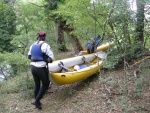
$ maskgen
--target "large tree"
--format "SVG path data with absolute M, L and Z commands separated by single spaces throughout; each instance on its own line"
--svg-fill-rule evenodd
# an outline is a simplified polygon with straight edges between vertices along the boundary
M 73 26 L 67 25 L 66 24 L 67 19 L 64 19 L 67 17 L 64 17 L 64 16 L 60 14 L 52 13 L 50 12 L 56 12 L 54 11 L 58 9 L 58 4 L 64 3 L 65 0 L 54 0 L 48 1 L 50 0 L 44 0 L 46 1 L 45 10 L 46 14 L 50 16 L 47 16 L 52 19 L 53 19 L 53 20 L 55 23 L 57 35 L 57 41 L 58 49 L 62 51 L 66 51 L 67 50 L 64 38 L 64 32 L 66 32 L 71 41 L 72 42 L 75 53 L 78 53 L 81 49 L 82 51 L 82 47 L 76 35 L 71 33 L 74 29 Z

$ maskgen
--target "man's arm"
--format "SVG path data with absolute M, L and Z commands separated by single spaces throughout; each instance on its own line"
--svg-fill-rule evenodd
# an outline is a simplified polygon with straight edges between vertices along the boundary
M 47 43 L 43 43 L 45 44 L 42 44 L 41 49 L 43 53 L 49 57 L 48 59 L 51 64 L 54 59 L 54 55 L 53 52 L 50 47 Z

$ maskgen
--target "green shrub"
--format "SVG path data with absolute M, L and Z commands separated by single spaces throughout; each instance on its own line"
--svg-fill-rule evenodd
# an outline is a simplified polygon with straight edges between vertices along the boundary
M 107 53 L 107 57 L 104 63 L 103 68 L 111 69 L 115 68 L 116 65 L 122 61 L 123 55 L 122 51 L 121 50 L 117 50 L 116 47 L 114 47 L 110 49 Z
M 2 82 L 1 83 L 1 88 L 0 86 L 1 93 L 6 93 L 4 94 L 13 93 L 17 93 L 21 91 L 30 91 L 28 90 L 33 89 L 34 85 L 34 83 L 32 77 L 33 76 L 26 77 L 28 76 L 24 75 L 22 76 L 17 76 L 7 80 L 5 80 Z
M 18 73 L 27 72 L 29 68 L 29 60 L 25 57 L 27 56 L 25 56 L 20 53 L 3 53 L 5 54 L 0 54 L 0 64 L 6 67 L 8 67 L 9 73 L 11 76 L 12 78 L 12 76 L 16 76 Z

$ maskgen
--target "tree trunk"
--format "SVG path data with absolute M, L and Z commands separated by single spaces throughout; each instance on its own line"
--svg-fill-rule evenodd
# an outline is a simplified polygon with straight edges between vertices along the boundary
M 65 45 L 64 34 L 63 32 L 64 30 L 71 41 L 72 44 L 74 49 L 75 54 L 81 51 L 82 49 L 83 51 L 83 49 L 78 39 L 75 35 L 71 33 L 73 30 L 73 28 L 71 28 L 64 23 L 66 22 L 59 22 L 61 23 L 56 23 L 57 33 L 57 39 L 58 49 L 61 51 L 67 51 L 67 49 Z
M 144 41 L 144 34 L 143 36 L 144 28 L 144 9 L 145 5 L 144 0 L 136 0 L 137 8 L 137 16 L 136 14 L 137 20 L 136 33 L 137 34 L 136 37 L 136 41 L 143 43 Z
M 72 33 L 70 32 L 74 31 L 74 29 L 68 25 L 66 25 L 66 21 L 65 21 L 61 23 L 61 29 L 66 32 L 67 36 L 68 36 L 73 46 L 75 54 L 76 54 L 82 50 L 83 50 L 83 49 L 80 42 L 76 36 Z
M 58 47 L 59 50 L 64 52 L 67 51 L 66 44 L 65 46 L 64 34 L 60 24 L 59 23 L 55 23 L 56 27 L 56 34 L 57 32 L 56 36 L 57 34 L 56 38 L 57 36 L 56 40 Z
M 75 35 L 71 34 L 70 31 L 66 30 L 65 31 L 67 34 L 73 45 L 74 50 L 75 54 L 79 53 L 82 49 L 83 51 L 83 49 L 78 39 Z

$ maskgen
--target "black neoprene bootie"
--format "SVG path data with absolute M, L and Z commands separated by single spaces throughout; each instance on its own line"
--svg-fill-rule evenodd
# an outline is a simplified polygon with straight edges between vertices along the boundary
M 42 109 L 41 104 L 40 102 L 36 103 L 38 102 L 33 102 L 30 104 L 36 105 L 34 106 L 40 110 Z

